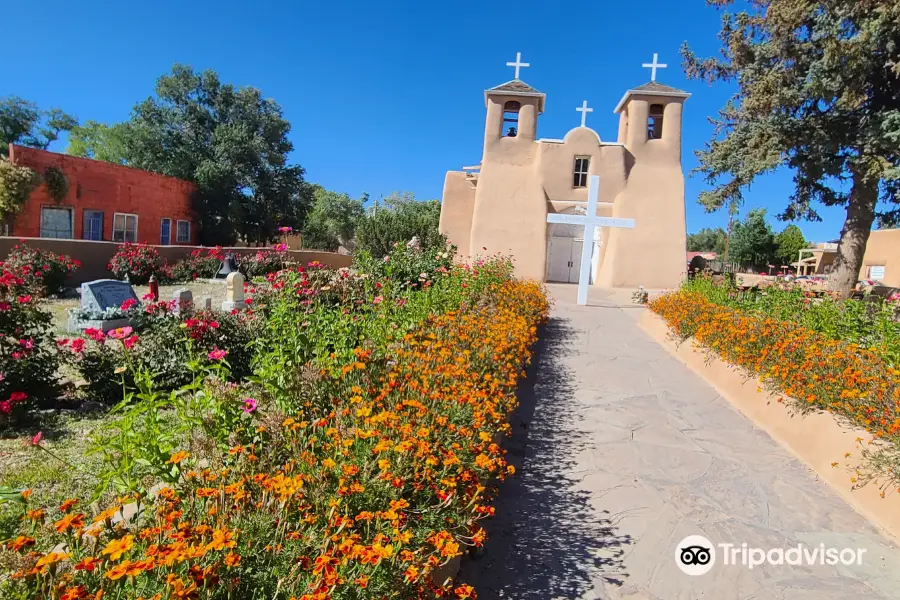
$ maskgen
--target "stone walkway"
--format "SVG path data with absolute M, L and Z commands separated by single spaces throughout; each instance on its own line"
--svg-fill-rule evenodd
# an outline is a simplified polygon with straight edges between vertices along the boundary
M 586 599 L 837 600 L 900 597 L 900 550 L 857 513 L 809 469 L 739 413 L 710 386 L 645 334 L 635 322 L 642 308 L 630 305 L 628 296 L 593 290 L 589 307 L 575 306 L 575 286 L 550 286 L 557 303 L 522 394 L 508 449 L 519 474 L 503 483 L 495 518 L 486 524 L 490 537 L 481 557 L 464 561 L 461 579 L 475 585 L 481 599 L 506 598 L 518 600 Z M 767 549 L 797 545 L 866 548 L 862 566 L 722 566 L 721 551 L 711 572 L 694 578 L 679 571 L 675 561 L 676 545 L 691 534 L 703 535 L 715 544 L 728 542 Z

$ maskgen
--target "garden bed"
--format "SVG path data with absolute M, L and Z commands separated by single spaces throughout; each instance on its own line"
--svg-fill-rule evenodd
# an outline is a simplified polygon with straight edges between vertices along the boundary
M 152 342 L 155 330 L 96 332 L 77 344 L 77 356 L 101 356 L 94 371 L 124 388 L 125 398 L 89 432 L 62 426 L 61 433 L 89 439 L 90 460 L 81 460 L 79 451 L 61 452 L 62 438 L 45 441 L 29 429 L 18 442 L 40 459 L 17 457 L 18 464 L 29 467 L 58 460 L 85 478 L 64 478 L 54 487 L 39 476 L 19 478 L 4 474 L 7 484 L 34 486 L 30 493 L 9 495 L 3 525 L 10 528 L 23 516 L 0 552 L 0 594 L 5 598 L 95 598 L 99 590 L 114 598 L 296 598 L 306 600 L 382 598 L 475 597 L 475 590 L 447 579 L 463 552 L 482 544 L 485 534 L 477 522 L 492 515 L 493 484 L 512 473 L 496 440 L 506 432 L 518 382 L 549 304 L 540 285 L 513 280 L 509 263 L 498 259 L 470 267 L 451 266 L 452 254 L 400 246 L 385 261 L 368 261 L 356 274 L 313 268 L 272 273 L 253 293 L 253 342 L 249 345 L 251 377 L 234 377 L 233 366 L 241 345 L 225 346 L 220 340 L 226 317 L 205 314 L 185 319 L 182 327 L 170 327 L 171 316 L 160 315 L 149 321 L 187 349 L 183 383 L 153 376 L 154 364 L 140 359 L 143 345 Z M 119 516 L 125 503 L 138 510 L 124 522 Z

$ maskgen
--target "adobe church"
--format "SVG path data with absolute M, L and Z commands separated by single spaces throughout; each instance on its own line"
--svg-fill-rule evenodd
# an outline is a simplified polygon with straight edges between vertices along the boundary
M 545 281 L 578 283 L 584 227 L 546 221 L 550 213 L 585 215 L 589 176 L 600 176 L 597 216 L 635 219 L 634 229 L 598 227 L 594 233 L 590 283 L 604 287 L 674 288 L 680 283 L 686 270 L 686 236 L 684 178 L 681 163 L 682 108 L 689 93 L 655 82 L 658 61 L 643 66 L 652 68 L 651 82 L 627 90 L 613 112 L 620 116 L 617 141 L 603 142 L 595 131 L 585 126 L 587 103 L 578 109 L 582 114 L 582 126 L 571 129 L 562 139 L 536 139 L 537 122 L 545 107 L 546 95 L 519 79 L 519 69 L 528 65 L 517 55 L 514 79 L 483 92 L 487 111 L 481 165 L 446 173 L 439 229 L 458 247 L 461 258 L 500 253 L 514 256 L 517 276 Z

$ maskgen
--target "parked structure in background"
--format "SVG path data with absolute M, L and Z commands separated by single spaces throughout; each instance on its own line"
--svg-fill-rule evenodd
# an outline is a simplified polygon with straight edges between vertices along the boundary
M 872 231 L 868 241 L 860 273 L 860 279 L 867 280 L 872 280 L 882 285 L 890 287 L 900 287 L 900 229 L 883 229 Z
M 817 243 L 813 246 L 799 251 L 798 261 L 790 265 L 795 268 L 797 276 L 802 276 L 825 275 L 829 273 L 836 258 L 838 245 L 837 241 Z
M 859 275 L 859 280 L 868 280 L 887 287 L 900 287 L 900 229 L 880 229 L 871 231 Z M 798 259 L 792 266 L 797 267 L 797 275 L 816 276 L 824 276 L 829 273 L 837 255 L 838 241 L 819 243 L 811 248 L 801 250 Z
M 4 224 L 0 233 L 11 236 L 122 242 L 139 242 L 157 245 L 195 245 L 198 239 L 197 222 L 192 211 L 193 184 L 182 180 L 111 163 L 50 152 L 11 144 L 9 148 L 9 160 L 15 165 L 28 167 L 41 174 L 54 167 L 63 173 L 68 183 L 68 192 L 64 198 L 58 200 L 52 197 L 44 183 L 35 189 L 11 222 Z

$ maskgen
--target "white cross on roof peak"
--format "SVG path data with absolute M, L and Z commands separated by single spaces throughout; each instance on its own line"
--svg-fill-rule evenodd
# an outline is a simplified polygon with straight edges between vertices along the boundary
M 519 79 L 520 68 L 525 67 L 530 67 L 530 63 L 525 63 L 521 62 L 521 52 L 517 52 L 516 61 L 514 62 L 507 62 L 506 65 L 510 66 L 515 68 L 515 79 Z
M 576 111 L 581 112 L 581 127 L 586 127 L 586 117 L 588 112 L 593 112 L 593 108 L 588 108 L 588 104 L 586 100 L 584 100 L 582 106 L 576 108 Z
M 652 63 L 644 63 L 642 66 L 645 68 L 651 68 L 651 81 L 656 81 L 657 69 L 667 68 L 667 64 L 658 63 L 658 53 L 654 53 Z

